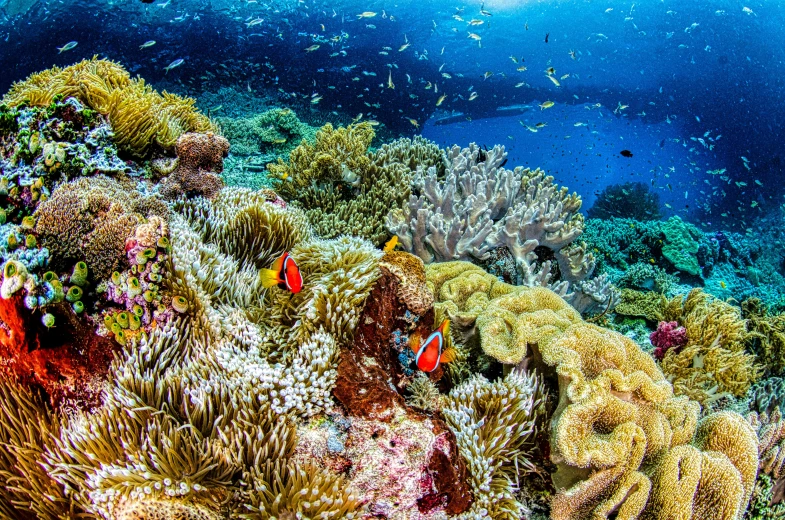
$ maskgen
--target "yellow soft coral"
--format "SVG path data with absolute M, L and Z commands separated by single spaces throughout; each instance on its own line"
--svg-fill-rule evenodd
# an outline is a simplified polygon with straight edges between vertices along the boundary
M 542 287 L 531 288 L 514 286 L 503 282 L 470 263 L 458 261 L 431 264 L 426 266 L 427 282 L 437 298 L 436 310 L 450 317 L 458 328 L 468 329 L 476 326 L 480 332 L 481 346 L 485 353 L 500 362 L 508 364 L 519 364 L 527 355 L 528 345 L 541 343 L 580 320 L 580 314 L 555 293 Z
M 165 92 L 159 93 L 139 78 L 132 79 L 127 71 L 118 63 L 95 57 L 64 68 L 55 67 L 29 76 L 26 80 L 15 83 L 1 101 L 13 107 L 24 102 L 34 106 L 48 106 L 56 96 L 74 97 L 92 109 L 108 117 L 117 143 L 121 149 L 138 158 L 146 158 L 154 151 L 167 151 L 173 148 L 179 136 L 187 132 L 218 131 L 210 120 L 196 110 L 194 100 Z
M 760 377 L 761 368 L 755 361 L 755 356 L 745 352 L 745 343 L 748 335 L 745 322 L 738 308 L 710 296 L 699 289 L 694 289 L 684 298 L 679 296 L 669 301 L 663 312 L 663 320 L 676 321 L 687 329 L 688 346 L 678 351 L 674 349 L 669 350 L 662 361 L 662 369 L 678 394 L 688 396 L 706 405 L 726 396 L 733 395 L 739 397 L 745 395 L 750 386 Z
M 515 287 L 500 282 L 479 268 L 461 261 L 427 266 L 427 279 L 436 299 L 435 308 L 442 309 L 463 327 L 466 335 L 478 334 L 483 350 L 503 362 L 539 362 L 558 376 L 559 401 L 551 421 L 551 458 L 558 468 L 552 477 L 558 491 L 552 502 L 551 516 L 557 520 L 572 520 L 614 518 L 619 520 L 650 519 L 706 519 L 715 511 L 721 519 L 732 520 L 748 503 L 757 465 L 757 437 L 741 416 L 731 413 L 709 415 L 699 426 L 700 405 L 684 396 L 674 396 L 674 389 L 653 359 L 630 339 L 618 333 L 582 321 L 561 298 L 546 289 Z M 710 317 L 699 330 L 708 330 L 718 321 Z M 507 349 L 494 350 L 500 344 Z
M 314 183 L 331 183 L 341 181 L 351 184 L 361 177 L 370 167 L 371 160 L 366 152 L 375 135 L 372 125 L 368 121 L 342 128 L 335 129 L 328 123 L 317 132 L 314 144 L 304 141 L 290 153 L 288 164 L 279 158 L 277 162 L 268 165 L 271 176 L 279 181 L 276 185 L 277 191 L 286 198 L 299 198 L 301 190 L 309 187 Z

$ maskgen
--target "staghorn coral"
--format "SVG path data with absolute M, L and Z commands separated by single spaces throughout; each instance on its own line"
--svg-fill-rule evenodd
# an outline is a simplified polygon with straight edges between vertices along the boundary
M 223 171 L 223 159 L 229 152 L 229 142 L 223 137 L 210 133 L 184 133 L 177 139 L 175 150 L 177 157 L 176 167 L 159 183 L 159 190 L 162 196 L 167 199 L 172 199 L 182 195 L 189 196 L 201 195 L 209 198 L 214 196 L 222 187 L 223 183 L 218 175 Z
M 113 130 L 115 141 L 122 150 L 137 158 L 146 158 L 158 150 L 170 151 L 180 136 L 187 132 L 204 132 L 216 130 L 212 122 L 194 108 L 195 100 L 164 92 L 159 94 L 141 79 L 132 79 L 122 66 L 114 62 L 94 57 L 62 69 L 55 67 L 29 76 L 26 80 L 15 83 L 4 97 L 2 101 L 12 107 L 24 103 L 34 106 L 47 106 L 58 96 L 75 98 L 108 118 Z
M 526 507 L 514 496 L 520 475 L 535 470 L 531 460 L 535 436 L 543 417 L 545 400 L 542 390 L 542 383 L 534 376 L 513 370 L 504 378 L 492 383 L 480 375 L 476 375 L 452 390 L 449 395 L 443 397 L 442 413 L 456 436 L 460 453 L 466 459 L 475 500 L 470 510 L 463 514 L 461 518 L 489 517 L 495 519 L 517 520 L 528 512 Z
M 761 370 L 754 356 L 745 352 L 745 341 L 748 334 L 739 309 L 725 302 L 714 298 L 698 289 L 694 289 L 685 297 L 679 296 L 669 301 L 664 311 L 664 320 L 677 322 L 686 328 L 687 345 L 677 352 L 672 349 L 666 353 L 662 361 L 662 370 L 672 383 L 677 394 L 689 396 L 705 405 L 716 401 L 728 395 L 743 396 L 760 377 Z
M 52 266 L 61 269 L 81 260 L 86 262 L 94 280 L 106 279 L 123 265 L 126 239 L 134 234 L 135 228 L 147 217 L 156 216 L 165 218 L 169 211 L 163 203 L 152 197 L 146 197 L 105 176 L 77 179 L 61 185 L 52 193 L 52 198 L 41 203 L 35 213 L 35 231 L 42 246 L 48 248 L 52 256 Z

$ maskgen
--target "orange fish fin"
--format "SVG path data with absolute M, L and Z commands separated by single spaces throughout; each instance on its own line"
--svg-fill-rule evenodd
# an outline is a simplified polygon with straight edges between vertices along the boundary
M 415 333 L 412 334 L 410 338 L 409 345 L 411 349 L 414 353 L 415 355 L 419 352 L 420 346 L 420 341 L 421 339 L 419 334 L 415 332 Z
M 278 272 L 282 271 L 284 261 L 287 255 L 287 252 L 284 252 L 279 258 L 275 260 L 271 268 L 271 270 Z
M 440 363 L 448 363 L 455 360 L 457 357 L 457 352 L 452 346 L 443 351 L 440 357 Z
M 262 285 L 266 288 L 270 288 L 277 285 L 281 282 L 279 274 L 281 270 L 271 269 L 260 269 L 259 275 Z

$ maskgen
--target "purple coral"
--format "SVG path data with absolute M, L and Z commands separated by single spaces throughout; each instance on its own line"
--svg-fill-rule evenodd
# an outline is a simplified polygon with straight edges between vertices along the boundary
M 655 348 L 652 355 L 658 360 L 662 360 L 667 352 L 674 347 L 677 351 L 686 345 L 688 341 L 685 327 L 680 327 L 676 321 L 668 322 L 663 321 L 658 324 L 657 330 L 650 334 L 650 341 Z

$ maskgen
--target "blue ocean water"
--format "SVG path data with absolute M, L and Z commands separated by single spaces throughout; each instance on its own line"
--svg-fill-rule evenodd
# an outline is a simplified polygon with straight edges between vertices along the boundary
M 198 97 L 204 92 L 232 87 L 278 98 L 309 111 L 367 117 L 376 119 L 398 136 L 419 132 L 409 121 L 416 120 L 424 135 L 442 144 L 505 144 L 513 163 L 543 167 L 584 197 L 588 209 L 596 192 L 609 184 L 636 179 L 650 184 L 670 207 L 663 214 L 681 214 L 708 225 L 749 228 L 762 213 L 778 209 L 783 202 L 780 191 L 783 67 L 781 58 L 783 15 L 776 2 L 743 3 L 690 1 L 622 2 L 566 1 L 366 2 L 284 1 L 126 1 L 92 2 L 5 0 L 0 6 L 0 91 L 35 71 L 96 55 L 114 59 L 155 86 Z M 316 108 L 308 102 L 315 93 L 323 97 Z M 183 64 L 166 72 L 166 65 L 181 59 Z M 539 110 L 543 101 L 554 101 L 554 108 Z M 73 49 L 57 52 L 70 41 L 79 43 Z M 726 169 L 724 179 L 706 172 Z M 618 154 L 630 149 L 632 158 Z

